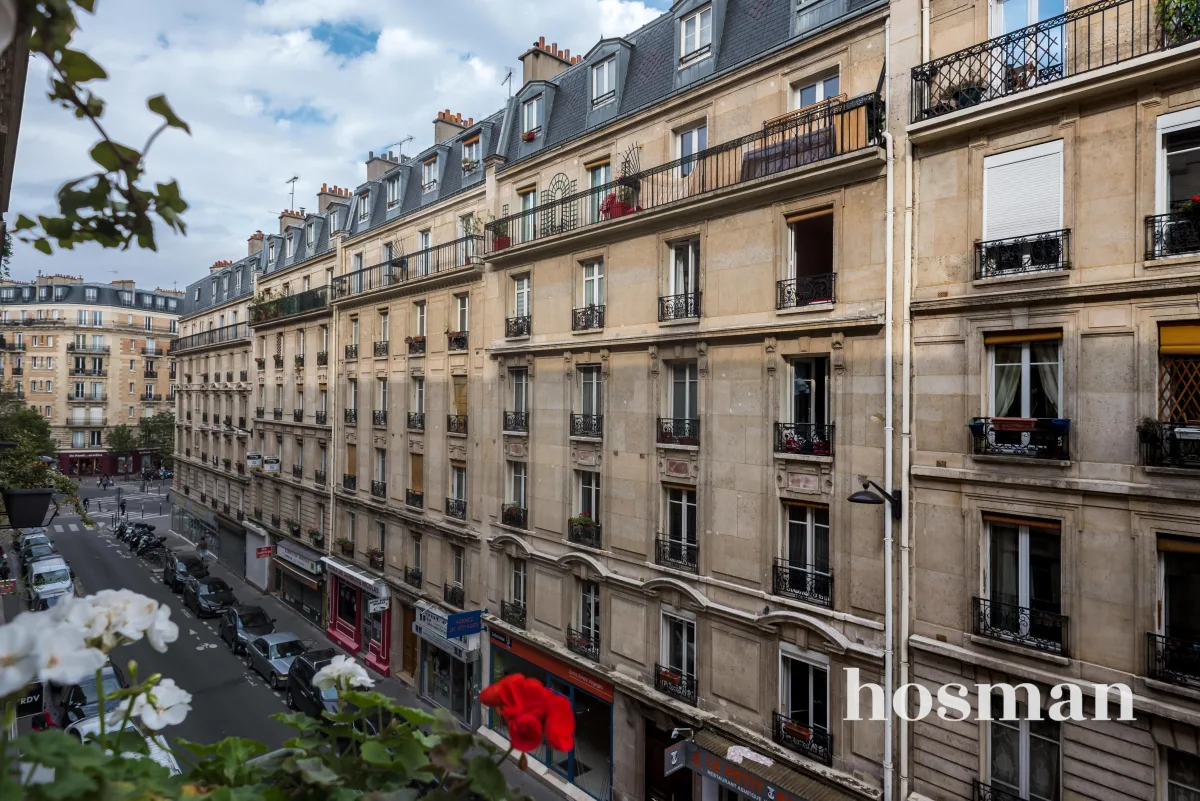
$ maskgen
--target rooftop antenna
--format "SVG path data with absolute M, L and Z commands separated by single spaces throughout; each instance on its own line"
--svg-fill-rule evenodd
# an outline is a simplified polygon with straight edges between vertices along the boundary
M 397 142 L 388 145 L 383 148 L 383 153 L 390 153 L 392 147 L 398 147 L 398 155 L 402 158 L 403 156 L 402 151 L 404 144 L 414 141 L 414 137 L 411 135 L 407 135 Z
M 294 202 L 295 184 L 299 179 L 299 175 L 295 175 L 290 179 L 284 182 L 291 184 L 291 191 L 289 205 L 289 211 L 294 206 Z
M 508 66 L 506 73 L 506 77 L 502 80 L 501 85 L 507 85 L 509 98 L 512 98 L 512 87 L 513 69 Z

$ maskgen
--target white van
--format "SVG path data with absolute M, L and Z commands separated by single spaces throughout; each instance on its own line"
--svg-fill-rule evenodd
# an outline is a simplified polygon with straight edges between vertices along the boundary
M 44 558 L 32 563 L 29 568 L 28 588 L 31 595 L 44 596 L 59 594 L 65 591 L 73 590 L 73 577 L 67 562 L 61 557 Z

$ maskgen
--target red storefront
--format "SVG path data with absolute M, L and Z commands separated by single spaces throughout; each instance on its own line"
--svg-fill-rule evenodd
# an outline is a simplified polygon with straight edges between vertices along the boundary
M 385 676 L 389 675 L 390 666 L 391 612 L 389 587 L 382 578 L 327 555 L 321 559 L 327 570 L 329 609 L 327 637 L 340 647 L 356 655 L 362 656 L 369 667 Z

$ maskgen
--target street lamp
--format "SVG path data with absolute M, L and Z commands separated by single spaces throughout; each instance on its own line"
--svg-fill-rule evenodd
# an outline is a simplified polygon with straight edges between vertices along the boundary
M 851 494 L 847 500 L 852 503 L 878 505 L 882 504 L 886 501 L 890 503 L 893 520 L 900 520 L 902 516 L 901 490 L 894 490 L 890 494 L 872 480 L 862 482 L 862 489 Z

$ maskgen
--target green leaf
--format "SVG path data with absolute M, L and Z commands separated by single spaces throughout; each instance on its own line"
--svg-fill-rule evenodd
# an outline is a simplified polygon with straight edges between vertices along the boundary
M 404 738 L 393 744 L 391 751 L 395 764 L 403 767 L 407 774 L 412 775 L 426 768 L 430 765 L 428 750 L 423 743 L 414 738 Z
M 150 111 L 162 117 L 168 126 L 184 130 L 190 134 L 190 129 L 187 123 L 178 117 L 168 103 L 164 95 L 159 94 L 149 98 L 147 102 L 147 106 Z
M 394 760 L 392 756 L 386 748 L 377 740 L 368 740 L 361 745 L 361 755 L 363 760 L 370 764 L 382 766 L 389 766 L 393 764 Z
M 37 222 L 22 214 L 18 216 L 18 218 L 13 228 L 18 231 L 33 229 L 37 226 Z
M 337 773 L 328 767 L 318 758 L 296 759 L 296 765 L 305 781 L 312 784 L 325 785 L 331 785 L 337 783 L 340 779 Z
M 491 801 L 507 798 L 508 792 L 507 783 L 499 768 L 488 756 L 476 756 L 470 760 L 468 767 L 468 773 L 471 789 L 480 794 Z
M 59 68 L 68 79 L 76 83 L 83 83 L 91 80 L 104 79 L 108 77 L 104 69 L 85 53 L 78 51 L 63 49 L 59 62 Z
M 52 247 L 49 241 L 44 238 L 39 238 L 33 242 L 33 247 L 46 255 L 51 255 L 52 251 Z

